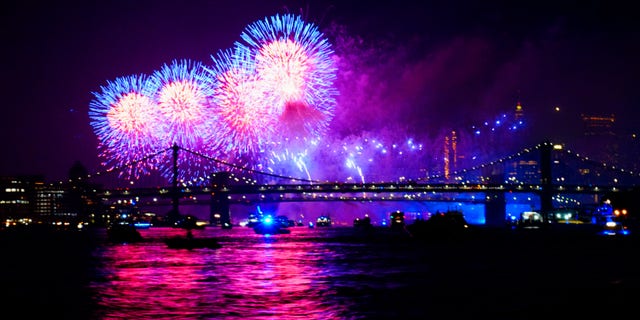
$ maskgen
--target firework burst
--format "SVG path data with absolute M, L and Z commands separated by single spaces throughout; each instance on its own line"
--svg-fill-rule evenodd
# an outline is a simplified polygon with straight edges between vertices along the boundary
M 89 115 L 91 119 L 90 123 L 99 141 L 99 155 L 103 162 L 103 166 L 109 170 L 119 169 L 121 176 L 138 178 L 143 174 L 148 174 L 155 166 L 154 162 L 143 161 L 135 165 L 131 165 L 146 156 L 159 151 L 159 139 L 157 134 L 161 129 L 158 125 L 161 116 L 150 92 L 155 87 L 152 79 L 144 75 L 134 75 L 118 78 L 114 81 L 108 81 L 106 86 L 101 87 L 102 91 L 93 93 L 95 99 L 90 102 Z
M 242 56 L 230 50 L 218 52 L 217 56 L 212 56 L 214 64 L 211 68 L 204 68 L 209 75 L 208 79 L 213 87 L 217 113 L 220 121 L 222 146 L 223 150 L 229 157 L 237 160 L 241 158 L 257 158 L 264 150 L 273 137 L 278 119 L 272 104 L 267 103 L 268 92 L 258 79 L 253 67 L 253 63 Z
M 154 97 L 163 120 L 159 124 L 162 128 L 160 137 L 167 148 L 174 145 L 202 154 L 213 157 L 217 155 L 219 139 L 218 118 L 213 101 L 213 90 L 205 76 L 205 70 L 202 63 L 186 60 L 175 60 L 170 64 L 166 64 L 153 74 L 158 85 Z M 192 176 L 205 176 L 214 172 L 215 163 L 189 152 L 180 156 L 181 162 L 186 164 L 181 166 L 180 175 L 181 180 L 188 179 Z M 160 168 L 164 176 L 169 177 L 173 175 L 171 157 L 165 157 Z
M 245 42 L 235 42 L 238 55 L 249 57 L 253 61 L 257 78 L 264 91 L 270 93 L 262 100 L 278 118 L 277 132 L 281 141 L 289 140 L 293 138 L 315 138 L 324 133 L 334 114 L 337 91 L 333 86 L 337 70 L 332 59 L 333 53 L 330 43 L 314 24 L 304 22 L 300 16 L 292 15 L 276 15 L 249 25 L 241 34 L 241 39 Z
M 104 87 L 102 93 L 96 93 L 90 109 L 91 124 L 100 141 L 100 156 L 105 159 L 104 165 L 111 169 L 128 165 L 144 157 L 176 145 L 192 152 L 182 152 L 179 158 L 179 180 L 188 181 L 195 177 L 207 176 L 219 169 L 219 163 L 230 163 L 234 166 L 271 169 L 279 164 L 292 163 L 302 172 L 309 173 L 306 163 L 310 146 L 324 134 L 334 116 L 337 92 L 334 86 L 337 70 L 332 58 L 333 51 L 328 41 L 315 25 L 307 23 L 295 15 L 277 15 L 249 25 L 241 35 L 242 42 L 236 42 L 235 48 L 217 53 L 211 67 L 187 60 L 174 60 L 149 76 L 135 76 L 120 78 Z M 146 166 L 129 167 L 126 176 L 137 177 L 152 170 L 158 170 L 166 178 L 173 177 L 173 164 L 171 151 L 153 161 L 145 162 Z

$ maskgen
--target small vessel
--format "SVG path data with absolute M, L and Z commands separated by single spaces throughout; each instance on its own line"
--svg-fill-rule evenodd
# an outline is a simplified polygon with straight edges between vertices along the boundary
M 405 217 L 404 212 L 397 210 L 393 212 L 389 215 L 390 221 L 390 228 L 393 230 L 404 230 L 405 224 Z
M 362 218 L 356 218 L 353 223 L 354 227 L 357 228 L 368 228 L 372 227 L 371 220 L 369 216 L 367 215 L 365 215 L 365 217 L 361 219 Z
M 213 249 L 217 249 L 222 247 L 218 240 L 214 238 L 207 238 L 183 237 L 176 236 L 164 240 L 168 247 L 174 249 L 187 249 L 189 250 L 201 248 Z
M 177 236 L 171 237 L 164 240 L 168 247 L 174 249 L 187 249 L 189 250 L 202 248 L 213 249 L 221 248 L 220 244 L 216 238 L 197 238 L 193 236 L 192 229 L 203 229 L 204 225 L 199 223 L 196 217 L 191 215 L 186 215 L 176 222 L 173 227 L 176 228 L 181 228 L 187 230 L 187 233 L 185 237 Z
M 151 222 L 145 221 L 135 221 L 134 224 L 135 228 L 138 229 L 148 229 L 152 226 Z
M 252 227 L 255 233 L 260 234 L 288 234 L 292 231 L 286 227 L 289 226 L 280 222 L 279 219 L 275 219 L 269 215 L 266 215 L 257 223 Z
M 131 221 L 123 220 L 113 222 L 107 228 L 107 237 L 110 242 L 123 243 L 128 243 L 139 242 L 143 240 L 143 238 L 135 226 Z
M 435 240 L 441 240 L 464 239 L 470 235 L 471 229 L 462 212 L 458 210 L 449 210 L 445 212 L 437 212 L 431 216 L 426 220 L 417 220 L 407 226 L 407 231 L 414 237 Z
M 316 219 L 316 226 L 319 227 L 331 227 L 332 223 L 331 218 L 328 216 L 322 215 Z
M 291 233 L 291 230 L 287 228 L 284 228 L 274 224 L 269 225 L 267 224 L 260 223 L 260 224 L 254 226 L 253 228 L 255 233 L 260 234 L 287 234 Z
M 199 221 L 198 221 L 197 217 L 196 217 L 192 215 L 186 215 L 175 221 L 173 226 L 174 228 L 193 229 L 203 229 L 205 228 L 205 224 Z

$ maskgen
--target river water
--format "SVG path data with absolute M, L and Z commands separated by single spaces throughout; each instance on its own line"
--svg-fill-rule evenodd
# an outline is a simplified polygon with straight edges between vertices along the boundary
M 17 311 L 17 316 L 2 317 L 19 319 L 44 314 L 46 318 L 85 319 L 390 319 L 408 318 L 424 319 L 493 317 L 509 319 L 546 317 L 562 312 L 592 314 L 599 312 L 610 314 L 626 312 L 640 283 L 636 242 L 628 239 L 553 237 L 486 234 L 465 240 L 427 243 L 414 240 L 405 233 L 379 229 L 366 231 L 343 227 L 314 228 L 293 227 L 291 233 L 268 236 L 255 234 L 251 228 L 237 227 L 227 230 L 212 227 L 194 231 L 194 237 L 216 237 L 223 247 L 217 249 L 169 249 L 163 241 L 166 237 L 185 234 L 181 229 L 151 227 L 140 231 L 145 241 L 137 243 L 107 243 L 100 232 L 90 236 L 48 239 L 42 236 L 21 237 L 25 242 L 44 241 L 39 246 L 21 244 L 22 249 L 16 249 L 16 237 L 2 237 L 4 286 L 3 309 Z M 25 254 L 25 245 L 32 250 Z
M 249 228 L 236 227 L 231 230 L 212 228 L 194 231 L 194 237 L 217 237 L 222 245 L 220 249 L 175 250 L 167 248 L 161 239 L 172 236 L 185 234 L 183 230 L 168 228 L 152 228 L 140 231 L 147 241 L 137 244 L 104 246 L 99 254 L 103 262 L 97 270 L 102 277 L 91 284 L 98 306 L 98 315 L 103 318 L 158 317 L 179 318 L 219 318 L 224 317 L 277 319 L 286 318 L 319 319 L 363 318 L 383 310 L 394 311 L 397 304 L 392 301 L 376 301 L 377 309 L 369 309 L 370 299 L 380 299 L 383 292 L 391 293 L 409 284 L 407 277 L 414 272 L 419 256 L 396 243 L 380 241 L 359 241 L 365 239 L 344 228 L 291 228 L 292 233 L 268 236 L 256 234 Z

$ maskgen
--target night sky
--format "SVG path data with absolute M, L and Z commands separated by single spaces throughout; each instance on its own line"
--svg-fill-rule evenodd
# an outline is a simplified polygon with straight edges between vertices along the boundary
M 276 14 L 299 13 L 308 21 L 316 24 L 331 40 L 341 63 L 338 84 L 341 91 L 332 128 L 341 135 L 399 127 L 406 135 L 436 136 L 441 131 L 484 121 L 513 108 L 520 100 L 536 134 L 527 138 L 534 140 L 545 137 L 569 139 L 579 130 L 579 113 L 616 114 L 618 131 L 627 134 L 636 131 L 640 92 L 637 88 L 640 68 L 640 19 L 630 4 L 614 1 L 432 1 L 418 5 L 411 1 L 248 1 L 208 1 L 202 0 L 168 1 L 126 0 L 70 2 L 65 1 L 37 2 L 8 0 L 2 6 L 2 113 L 0 125 L 3 146 L 0 175 L 43 174 L 48 182 L 65 179 L 72 165 L 79 160 L 91 172 L 99 171 L 96 137 L 89 123 L 88 109 L 93 94 L 109 81 L 122 76 L 151 73 L 174 59 L 190 59 L 210 64 L 212 54 L 231 47 L 248 24 Z M 552 112 L 557 105 L 561 113 Z

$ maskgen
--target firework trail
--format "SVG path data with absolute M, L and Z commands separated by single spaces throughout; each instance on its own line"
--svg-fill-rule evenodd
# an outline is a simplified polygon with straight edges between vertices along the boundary
M 325 132 L 329 123 L 334 116 L 337 92 L 333 84 L 336 78 L 337 69 L 332 59 L 333 51 L 329 42 L 315 25 L 307 23 L 298 15 L 276 15 L 250 24 L 241 34 L 242 42 L 236 42 L 237 56 L 248 57 L 254 64 L 254 70 L 262 90 L 269 94 L 264 96 L 261 103 L 278 117 L 278 125 L 275 130 L 278 134 L 281 142 L 295 139 L 316 138 Z
M 161 132 L 161 115 L 152 95 L 156 85 L 152 78 L 145 75 L 134 75 L 118 78 L 114 81 L 108 81 L 106 86 L 101 87 L 102 91 L 93 93 L 95 98 L 91 101 L 89 110 L 90 122 L 99 141 L 99 156 L 103 161 L 102 165 L 109 170 L 120 168 L 119 174 L 128 178 L 138 178 L 142 175 L 147 174 L 155 168 L 155 163 L 147 161 L 141 162 L 136 165 L 130 165 L 143 157 L 162 149 L 161 142 L 158 132 Z
M 154 96 L 160 113 L 162 117 L 160 124 L 162 128 L 160 138 L 166 147 L 177 146 L 212 157 L 218 156 L 219 146 L 220 127 L 213 99 L 213 89 L 206 79 L 206 73 L 202 63 L 185 60 L 175 60 L 170 64 L 166 64 L 153 74 L 158 86 Z M 194 177 L 206 176 L 214 172 L 216 164 L 199 156 L 184 151 L 179 157 L 181 161 L 179 179 L 184 180 Z M 160 169 L 165 178 L 173 175 L 171 153 L 162 159 Z
M 272 152 L 271 156 L 268 160 L 268 166 L 266 170 L 271 173 L 288 176 L 303 176 L 309 180 L 313 180 L 308 168 L 309 156 L 308 150 L 300 151 L 293 153 L 286 149 L 282 152 L 278 153 Z
M 311 173 L 316 180 L 356 183 L 371 183 L 389 181 L 397 181 L 416 180 L 425 175 L 435 166 L 430 159 L 434 156 L 434 149 L 425 147 L 424 143 L 418 142 L 412 138 L 400 136 L 395 132 L 388 132 L 383 130 L 374 133 L 370 132 L 363 132 L 357 135 L 342 137 L 336 137 L 332 140 L 327 137 L 309 158 L 309 166 L 320 169 Z

